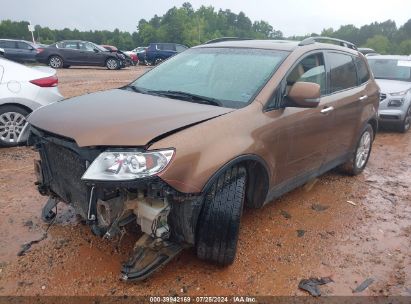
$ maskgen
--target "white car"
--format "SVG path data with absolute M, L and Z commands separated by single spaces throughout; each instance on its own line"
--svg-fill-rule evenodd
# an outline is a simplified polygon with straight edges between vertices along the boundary
M 58 79 L 56 75 L 55 70 L 47 67 L 28 67 L 18 63 L 13 62 L 0 57 L 0 146 L 7 147 L 18 145 L 18 138 L 26 122 L 27 115 L 37 108 L 64 99 L 58 89 Z

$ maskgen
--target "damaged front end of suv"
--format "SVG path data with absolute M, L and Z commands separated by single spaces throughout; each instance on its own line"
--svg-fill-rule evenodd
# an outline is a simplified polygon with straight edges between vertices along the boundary
M 36 183 L 40 194 L 50 197 L 42 211 L 42 219 L 49 222 L 55 217 L 54 207 L 61 201 L 72 205 L 77 213 L 90 225 L 94 234 L 111 240 L 122 235 L 125 231 L 125 226 L 131 223 L 138 224 L 144 234 L 138 241 L 130 258 L 122 267 L 121 276 L 122 280 L 141 280 L 169 261 L 185 247 L 194 245 L 196 225 L 203 201 L 202 195 L 183 194 L 175 190 L 155 175 L 166 167 L 174 155 L 174 149 L 147 152 L 142 149 L 120 149 L 80 148 L 74 141 L 31 127 L 30 142 L 39 153 L 40 159 L 35 162 Z

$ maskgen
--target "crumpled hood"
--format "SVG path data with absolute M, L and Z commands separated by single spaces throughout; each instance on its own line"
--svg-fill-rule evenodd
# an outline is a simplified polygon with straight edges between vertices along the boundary
M 381 90 L 381 93 L 392 93 L 401 92 L 411 88 L 411 82 L 394 80 L 378 79 L 376 79 L 376 81 L 379 86 Z
M 78 146 L 144 146 L 156 137 L 183 127 L 216 117 L 234 111 L 233 109 L 195 103 L 133 92 L 121 89 L 112 90 L 89 94 L 69 99 L 42 107 L 32 113 L 28 119 L 30 124 L 43 130 L 75 140 Z

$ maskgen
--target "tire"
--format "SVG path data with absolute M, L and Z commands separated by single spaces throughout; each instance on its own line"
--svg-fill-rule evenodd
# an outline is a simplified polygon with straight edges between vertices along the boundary
M 64 67 L 64 63 L 63 59 L 60 56 L 54 55 L 50 57 L 48 63 L 50 67 L 57 69 L 62 68 Z
M 357 144 L 354 152 L 351 156 L 349 160 L 340 167 L 342 171 L 350 175 L 357 175 L 361 173 L 365 168 L 369 158 L 372 149 L 372 145 L 374 136 L 374 132 L 372 126 L 368 124 L 363 130 Z
M 399 127 L 398 129 L 401 133 L 405 133 L 410 129 L 411 125 L 411 104 L 408 109 L 405 117 L 403 121 Z
M 120 64 L 119 63 L 117 59 L 113 58 L 109 58 L 108 60 L 107 58 L 106 65 L 107 69 L 111 70 L 115 70 L 119 69 Z
M 197 255 L 200 259 L 210 261 L 225 266 L 233 263 L 236 254 L 240 223 L 245 198 L 246 176 L 246 170 L 242 167 L 235 166 L 229 169 L 224 173 L 220 175 L 205 197 L 204 205 L 201 213 L 197 227 L 196 247 Z
M 155 58 L 154 64 L 155 66 L 161 63 L 163 60 L 159 58 L 157 58 L 156 60 Z
M 5 147 L 10 147 L 17 146 L 18 144 L 17 140 L 26 122 L 26 118 L 29 113 L 26 109 L 17 106 L 11 105 L 7 105 L 3 106 L 0 106 L 0 146 Z

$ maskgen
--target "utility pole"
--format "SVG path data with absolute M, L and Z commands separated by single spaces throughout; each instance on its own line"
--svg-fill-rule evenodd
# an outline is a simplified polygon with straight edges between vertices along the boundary
M 33 43 L 35 44 L 34 33 L 35 28 L 34 27 L 31 23 L 30 21 L 30 24 L 28 26 L 28 30 L 31 32 L 32 38 Z

